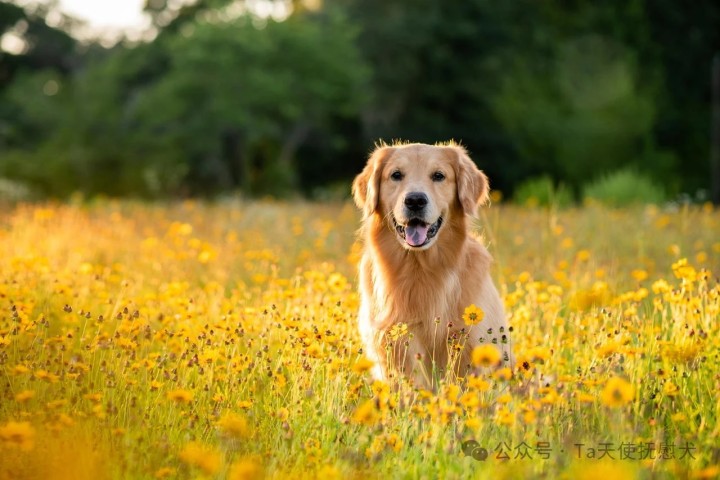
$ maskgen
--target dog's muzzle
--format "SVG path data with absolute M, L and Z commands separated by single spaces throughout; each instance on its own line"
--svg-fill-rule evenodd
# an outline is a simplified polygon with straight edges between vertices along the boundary
M 398 235 L 405 240 L 408 245 L 415 248 L 421 247 L 429 243 L 433 237 L 437 234 L 443 222 L 443 218 L 439 217 L 435 223 L 429 224 L 417 218 L 410 219 L 406 225 L 399 224 L 393 215 L 392 217 L 395 229 Z

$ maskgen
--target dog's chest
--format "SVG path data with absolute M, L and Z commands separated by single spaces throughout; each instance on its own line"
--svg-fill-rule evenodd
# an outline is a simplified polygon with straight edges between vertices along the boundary
M 374 272 L 374 296 L 377 312 L 383 320 L 393 319 L 390 323 L 402 322 L 412 326 L 422 326 L 433 327 L 438 322 L 443 326 L 450 322 L 457 321 L 458 311 L 458 304 L 461 292 L 460 280 L 457 275 L 451 272 L 428 272 L 400 271 L 394 276 L 384 276 L 378 272 Z

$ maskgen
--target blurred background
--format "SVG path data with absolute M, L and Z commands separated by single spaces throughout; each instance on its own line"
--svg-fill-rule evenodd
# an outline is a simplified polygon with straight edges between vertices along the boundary
M 438 0 L 128 0 L 31 2 L 0 2 L 0 198 L 65 197 L 73 193 L 154 198 L 223 195 L 329 198 L 348 197 L 350 180 L 362 167 L 375 141 L 399 139 L 431 143 L 451 139 L 460 140 L 505 197 L 563 204 L 612 193 L 656 202 L 679 197 L 706 202 L 720 185 L 720 152 L 711 161 L 712 63 L 720 49 L 720 4 L 715 0 L 680 2 L 668 0 L 544 1 Z

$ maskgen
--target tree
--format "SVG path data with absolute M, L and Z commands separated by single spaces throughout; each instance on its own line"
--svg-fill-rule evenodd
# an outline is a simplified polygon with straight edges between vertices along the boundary
M 353 44 L 353 30 L 341 15 L 326 15 L 310 18 L 296 17 L 280 22 L 269 20 L 263 28 L 256 28 L 251 17 L 245 16 L 229 21 L 209 22 L 197 21 L 185 35 L 176 36 L 169 44 L 170 69 L 161 80 L 140 91 L 132 115 L 138 134 L 135 139 L 151 155 L 164 151 L 183 152 L 188 172 L 198 188 L 201 183 L 228 188 L 240 187 L 247 191 L 279 193 L 297 188 L 295 154 L 314 129 L 326 127 L 326 122 L 335 115 L 355 116 L 363 102 L 366 71 Z

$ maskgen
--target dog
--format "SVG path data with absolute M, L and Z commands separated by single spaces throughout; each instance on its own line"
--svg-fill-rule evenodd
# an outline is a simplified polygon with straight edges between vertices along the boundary
M 435 388 L 439 377 L 449 372 L 461 377 L 478 370 L 472 365 L 471 355 L 474 348 L 483 344 L 493 344 L 500 352 L 499 366 L 515 367 L 508 325 L 502 301 L 490 275 L 491 257 L 488 251 L 469 231 L 471 220 L 476 214 L 478 206 L 488 202 L 489 186 L 487 176 L 475 165 L 462 145 L 451 142 L 440 144 L 379 144 L 370 156 L 365 167 L 352 184 L 353 199 L 362 212 L 362 225 L 359 232 L 362 239 L 363 251 L 359 266 L 360 306 L 358 316 L 359 329 L 366 355 L 373 363 L 372 374 L 375 379 L 386 380 L 397 372 L 419 388 Z M 463 321 L 464 310 L 473 304 L 485 315 L 479 323 L 470 326 Z

